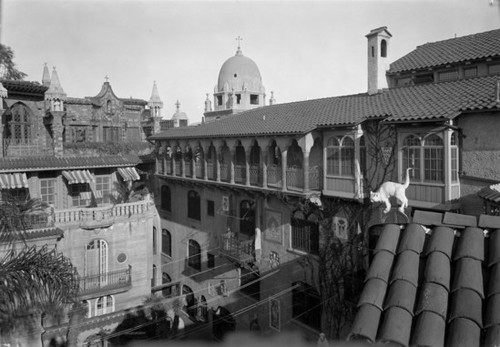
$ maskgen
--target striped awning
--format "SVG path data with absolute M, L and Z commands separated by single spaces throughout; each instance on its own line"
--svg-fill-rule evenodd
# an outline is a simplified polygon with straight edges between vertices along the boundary
M 134 167 L 128 167 L 124 168 L 118 168 L 118 171 L 124 180 L 125 181 L 131 181 L 140 180 L 140 176 L 139 175 Z
M 9 189 L 24 188 L 28 188 L 28 181 L 27 177 L 25 173 L 13 173 L 11 174 L 0 174 L 0 189 Z
M 69 184 L 88 183 L 93 182 L 94 180 L 93 175 L 88 171 L 90 170 L 72 170 L 70 171 L 62 171 L 63 176 L 67 179 Z

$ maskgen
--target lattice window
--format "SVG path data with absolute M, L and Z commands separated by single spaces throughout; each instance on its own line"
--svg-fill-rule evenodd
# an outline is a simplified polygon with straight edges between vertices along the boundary
M 95 176 L 96 182 L 96 192 L 100 192 L 98 198 L 96 198 L 97 203 L 109 203 L 110 201 L 110 197 L 112 189 L 111 188 L 111 176 L 109 175 L 97 175 Z
M 9 123 L 9 131 L 11 131 L 7 133 L 7 138 L 9 138 L 13 144 L 30 144 L 31 142 L 32 119 L 31 112 L 27 106 L 21 103 L 17 103 L 11 107 L 11 119 Z
M 52 205 L 56 204 L 55 203 L 56 193 L 55 189 L 56 185 L 56 179 L 54 178 L 49 178 L 45 179 L 40 179 L 40 186 L 41 200 L 46 203 Z
M 327 175 L 350 177 L 354 177 L 354 142 L 351 137 L 332 137 L 328 140 L 327 151 Z

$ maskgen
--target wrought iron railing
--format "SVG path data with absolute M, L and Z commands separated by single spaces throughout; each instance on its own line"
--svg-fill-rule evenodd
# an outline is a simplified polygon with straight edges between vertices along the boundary
M 100 274 L 91 275 L 80 278 L 79 295 L 86 295 L 112 289 L 126 288 L 131 286 L 131 268 L 129 265 L 129 268 L 121 270 L 112 271 Z
M 282 186 L 282 167 L 280 166 L 272 165 L 267 168 L 267 180 L 268 186 L 279 188 Z
M 174 160 L 174 164 L 175 174 L 177 176 L 181 176 L 182 174 L 182 169 L 181 162 L 176 160 L 175 162 Z
M 219 245 L 221 253 L 234 259 L 240 261 L 248 261 L 253 260 L 254 251 L 254 247 L 253 240 L 239 240 L 236 236 L 222 235 L 219 240 L 221 241 Z
M 245 184 L 246 182 L 246 166 L 244 165 L 235 165 L 234 168 L 234 175 L 235 175 L 234 179 L 236 183 Z
M 229 166 L 228 164 L 220 164 L 220 177 L 221 181 L 229 182 L 230 181 L 230 177 Z
M 302 190 L 304 187 L 304 172 L 302 168 L 298 167 L 288 167 L 286 171 L 286 178 L 287 188 L 293 190 Z
M 256 186 L 261 185 L 262 183 L 262 170 L 259 164 L 256 165 L 251 165 L 249 169 L 250 175 L 250 184 Z
M 185 176 L 186 177 L 192 177 L 192 162 L 191 160 L 187 160 L 184 162 Z
M 165 171 L 167 175 L 172 175 L 172 161 L 170 160 L 165 160 Z
M 204 177 L 204 173 L 203 166 L 204 166 L 203 162 L 197 161 L 195 164 L 195 172 L 196 178 L 201 179 L 205 178 Z
M 207 165 L 207 178 L 210 180 L 216 180 L 216 166 L 214 163 L 210 162 L 208 162 Z

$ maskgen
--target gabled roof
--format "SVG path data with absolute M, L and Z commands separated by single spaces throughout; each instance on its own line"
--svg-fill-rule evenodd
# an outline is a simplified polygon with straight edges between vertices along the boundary
M 403 225 L 388 224 L 384 225 L 376 248 L 358 305 L 358 311 L 351 329 L 350 338 L 385 343 L 397 343 L 403 346 L 415 345 L 422 346 L 489 346 L 500 345 L 500 237 L 500 217 L 482 215 L 478 218 L 450 213 L 443 214 L 432 212 L 416 211 L 413 217 L 413 224 Z M 379 273 L 387 273 L 387 276 L 375 276 Z M 432 220 L 436 221 L 432 226 L 428 223 Z
M 421 69 L 474 60 L 500 56 L 500 29 L 485 32 L 426 44 L 419 46 L 413 51 L 392 63 L 390 66 L 389 73 L 394 73 Z
M 452 119 L 459 115 L 465 110 L 487 109 L 499 107 L 496 101 L 496 89 L 497 77 L 489 76 L 455 81 L 412 86 L 384 90 L 382 93 L 371 95 L 366 93 L 360 94 L 303 101 L 266 106 L 242 112 L 231 117 L 193 127 L 173 128 L 154 135 L 149 139 L 164 139 L 244 136 L 304 134 L 320 127 L 351 126 L 372 118 L 384 118 L 388 121 L 410 121 Z
M 0 172 L 33 171 L 55 170 L 100 168 L 113 167 L 135 166 L 142 161 L 135 155 L 100 155 L 102 156 L 76 157 L 55 157 L 51 156 L 45 157 L 26 157 L 0 158 Z

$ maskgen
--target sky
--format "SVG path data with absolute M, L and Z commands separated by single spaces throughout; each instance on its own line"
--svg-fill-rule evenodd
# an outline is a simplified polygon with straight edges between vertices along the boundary
M 201 122 L 207 92 L 213 103 L 213 93 L 222 64 L 236 53 L 238 36 L 242 37 L 241 46 L 244 55 L 252 59 L 259 68 L 268 99 L 272 90 L 277 103 L 367 92 L 367 43 L 365 35 L 375 28 L 386 25 L 392 36 L 388 53 L 389 60 L 394 61 L 423 44 L 500 28 L 500 0 L 393 0 L 243 1 L 98 0 L 0 0 L 2 4 L 0 41 L 14 50 L 16 67 L 28 75 L 26 80 L 41 82 L 44 63 L 56 68 L 63 89 L 69 97 L 96 96 L 107 76 L 116 95 L 121 98 L 137 98 L 149 100 L 155 80 L 164 105 L 162 116 L 168 120 L 176 112 L 175 102 L 179 100 L 181 110 L 187 114 L 191 123 Z

